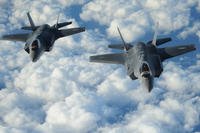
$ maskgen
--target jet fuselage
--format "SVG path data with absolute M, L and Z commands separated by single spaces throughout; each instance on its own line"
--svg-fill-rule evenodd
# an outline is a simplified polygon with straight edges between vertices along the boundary
M 36 62 L 45 51 L 47 51 L 47 52 L 52 50 L 54 43 L 57 38 L 56 37 L 56 31 L 52 29 L 51 29 L 49 25 L 45 24 L 45 25 L 40 26 L 38 29 L 33 32 L 27 40 L 25 46 L 25 48 L 24 48 L 26 52 L 30 54 L 30 57 L 33 62 Z
M 150 91 L 152 90 L 153 86 L 153 81 L 154 77 L 159 77 L 163 70 L 162 63 L 158 54 L 157 53 L 157 49 L 155 46 L 151 45 L 146 45 L 142 42 L 140 42 L 136 44 L 131 48 L 127 51 L 126 55 L 125 64 L 127 71 L 128 75 L 133 79 L 140 79 L 146 88 Z M 138 63 L 135 63 L 136 62 Z
M 32 31 L 29 33 L 20 33 L 16 34 L 4 35 L 1 37 L 0 36 L 0 40 L 1 40 L 20 41 L 25 42 L 24 50 L 30 55 L 32 62 L 36 62 L 44 52 L 48 52 L 52 50 L 54 43 L 57 39 L 61 38 L 75 34 L 86 31 L 85 30 L 85 27 L 81 27 L 64 29 L 59 29 L 61 28 L 69 25 L 73 23 L 71 22 L 64 22 L 60 23 L 58 22 L 59 18 L 59 16 L 58 15 L 57 23 L 51 26 L 47 25 L 49 24 L 38 25 L 40 26 L 35 25 L 29 12 L 27 14 L 30 24 L 30 26 L 28 26 L 20 27 L 22 28 L 20 29 Z

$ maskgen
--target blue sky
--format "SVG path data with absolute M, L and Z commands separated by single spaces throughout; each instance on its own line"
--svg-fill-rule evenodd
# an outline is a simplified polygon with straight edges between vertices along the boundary
M 45 53 L 38 62 L 32 63 L 23 48 L 24 44 L 20 42 L 0 41 L 0 133 L 27 133 L 29 132 L 40 133 L 48 132 L 53 133 L 88 133 L 92 132 L 101 133 L 133 133 L 131 132 L 144 133 L 148 132 L 155 133 L 177 133 L 200 132 L 200 88 L 199 84 L 200 78 L 200 56 L 199 52 L 200 44 L 200 4 L 199 0 L 141 0 L 142 7 L 136 2 L 132 0 L 123 1 L 109 0 L 94 0 L 90 1 L 78 0 L 64 0 L 34 1 L 12 0 L 10 1 L 0 0 L 0 36 L 7 33 L 18 32 L 23 32 L 16 29 L 29 24 L 27 19 L 26 12 L 30 11 L 34 21 L 38 25 L 46 23 L 51 25 L 55 24 L 58 15 L 60 12 L 60 22 L 69 21 L 74 21 L 70 27 L 86 26 L 86 32 L 72 36 L 57 40 L 53 49 L 50 53 Z M 146 42 L 152 40 L 154 25 L 159 20 L 159 37 L 172 37 L 173 41 L 162 46 L 172 46 L 191 43 L 196 44 L 197 51 L 168 60 L 164 62 L 164 71 L 159 79 L 155 80 L 154 88 L 150 94 L 141 86 L 139 81 L 133 81 L 127 76 L 123 66 L 103 64 L 89 63 L 89 56 L 97 54 L 116 52 L 107 48 L 107 44 L 121 42 L 116 27 L 119 26 L 126 41 L 131 42 L 143 41 Z

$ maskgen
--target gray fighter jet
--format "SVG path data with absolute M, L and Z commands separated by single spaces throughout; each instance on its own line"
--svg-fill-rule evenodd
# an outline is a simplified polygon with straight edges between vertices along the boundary
M 68 36 L 79 33 L 85 31 L 85 28 L 83 27 L 78 28 L 60 29 L 58 29 L 71 24 L 72 24 L 72 22 L 68 22 L 58 23 L 59 16 L 55 25 L 51 26 L 50 26 L 47 24 L 36 26 L 35 25 L 29 13 L 27 13 L 28 18 L 30 23 L 30 26 L 22 27 L 23 30 L 27 30 L 32 31 L 29 33 L 5 35 L 0 38 L 1 40 L 5 40 L 18 41 L 26 42 L 24 49 L 30 55 L 32 62 L 36 62 L 44 52 L 48 52 L 51 51 L 54 45 L 54 42 L 58 39 L 63 37 Z
M 153 40 L 146 43 L 146 44 L 143 42 L 139 42 L 133 45 L 125 42 L 119 29 L 118 27 L 118 31 L 123 42 L 123 44 L 111 45 L 107 46 L 110 48 L 115 49 L 124 50 L 124 52 L 120 53 L 91 56 L 90 58 L 90 62 L 108 63 L 115 64 L 120 64 L 124 65 L 126 69 L 128 74 L 132 80 L 140 79 L 142 84 L 149 92 L 153 89 L 153 85 L 154 77 L 158 78 L 161 74 L 163 70 L 162 62 L 169 58 L 171 58 L 188 52 L 192 51 L 196 49 L 194 45 L 193 44 L 189 45 L 188 45 L 175 46 L 171 47 L 160 48 L 156 47 L 167 42 L 171 41 L 171 38 L 163 38 L 157 39 L 157 32 L 155 32 Z

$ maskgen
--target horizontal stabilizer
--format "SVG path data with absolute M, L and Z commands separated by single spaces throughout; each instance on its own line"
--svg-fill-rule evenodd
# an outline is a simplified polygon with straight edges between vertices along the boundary
M 57 24 L 57 28 L 61 28 L 68 25 L 72 24 L 72 22 L 62 22 L 64 23 L 59 23 Z
M 174 47 L 158 48 L 158 52 L 160 56 L 162 61 L 164 61 L 166 59 L 171 58 L 176 56 L 181 55 L 185 53 L 190 52 L 196 50 L 195 45 L 191 44 L 191 45 L 174 46 Z
M 73 28 L 67 29 L 59 30 L 59 34 L 58 34 L 57 38 L 59 38 L 71 35 L 76 34 L 82 32 L 86 31 L 85 30 L 85 27 L 82 27 L 78 28 Z
M 124 64 L 125 62 L 125 54 L 123 53 L 118 53 L 116 54 L 108 54 L 102 55 L 90 56 L 90 62 L 107 63 L 114 64 Z
M 108 45 L 108 49 L 109 48 L 115 49 L 124 50 L 124 45 L 122 44 L 110 44 L 112 45 Z M 133 47 L 131 44 L 126 44 L 128 48 L 129 49 Z
M 158 46 L 168 42 L 172 40 L 171 38 L 159 38 L 161 39 L 157 39 L 156 42 L 156 46 Z M 146 44 L 152 44 L 153 42 L 154 41 L 150 41 Z

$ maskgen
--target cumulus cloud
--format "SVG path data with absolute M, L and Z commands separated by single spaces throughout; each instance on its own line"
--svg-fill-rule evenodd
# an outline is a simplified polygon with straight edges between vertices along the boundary
M 65 8 L 69 7 L 70 6 L 83 4 L 84 3 L 88 1 L 81 0 L 71 1 L 67 0 L 49 1 L 48 2 L 44 0 L 41 1 L 37 0 L 33 2 L 34 1 L 29 1 L 17 0 L 19 1 L 13 0 L 15 1 L 1 1 L 0 6 L 1 4 L 0 14 L 1 12 L 1 17 L 0 22 L 7 26 L 8 30 L 14 30 L 21 27 L 23 24 L 29 25 L 29 23 L 26 14 L 28 12 L 30 12 L 33 19 L 36 25 L 38 25 L 46 23 L 48 19 L 48 24 L 52 25 L 56 23 L 57 17 L 59 13 L 60 15 L 60 21 L 69 21 L 73 19 L 71 18 L 66 16 L 64 13 Z M 9 22 L 9 23 L 6 22 L 10 21 Z M 5 29 L 5 28 L 6 27 L 2 28 Z M 0 26 L 1 28 L 1 24 Z
M 199 96 L 200 88 L 198 83 L 200 79 L 200 59 L 198 54 L 196 64 L 191 64 L 186 68 L 181 65 L 185 61 L 184 58 L 180 64 L 171 61 L 164 63 L 164 71 L 161 77 L 155 81 L 155 87 L 150 94 L 140 86 L 139 81 L 133 81 L 127 76 L 123 66 L 101 64 L 89 63 L 88 59 L 90 55 L 105 53 L 110 51 L 105 46 L 110 43 L 105 39 L 106 35 L 91 30 L 77 35 L 64 38 L 56 41 L 54 49 L 49 53 L 45 53 L 37 63 L 31 63 L 28 56 L 23 49 L 23 44 L 19 43 L 4 41 L 0 42 L 0 119 L 0 132 L 5 133 L 26 133 L 30 132 L 37 133 L 49 132 L 52 133 L 59 132 L 63 133 L 68 132 L 78 133 L 81 132 L 85 133 L 92 132 L 137 132 L 141 133 L 146 132 L 194 132 L 199 130 L 200 101 Z M 97 6 L 93 10 L 105 11 L 100 9 L 102 4 L 99 0 L 98 7 L 96 1 L 87 3 L 84 1 L 61 1 L 61 5 L 58 1 L 57 5 L 50 3 L 36 1 L 32 2 L 27 1 L 25 5 L 31 6 L 31 10 L 34 20 L 40 15 L 45 15 L 37 21 L 37 24 L 48 22 L 53 25 L 57 16 L 51 14 L 58 14 L 61 8 L 69 7 L 73 4 L 84 4 L 82 15 L 84 14 L 85 8 L 92 3 L 92 7 Z M 3 14 L 0 18 L 3 33 L 6 26 L 10 26 L 9 30 L 17 27 L 16 24 L 20 27 L 25 23 L 29 24 L 25 18 L 25 13 L 19 5 L 23 1 L 13 1 L 13 10 L 8 10 L 2 5 Z M 125 2 L 126 8 L 120 8 L 115 17 L 119 17 L 115 23 L 111 12 L 109 21 L 117 24 L 120 21 L 122 29 L 126 29 L 126 23 L 129 24 L 126 20 L 121 18 L 126 18 L 126 14 L 141 17 L 140 26 L 144 27 L 148 25 L 148 18 L 142 11 L 134 10 L 138 13 L 133 14 L 132 5 L 137 5 L 133 2 Z M 109 1 L 105 7 L 111 9 L 116 7 L 121 3 L 116 1 L 112 6 Z M 160 3 L 156 1 L 154 5 L 144 5 L 158 10 Z M 61 19 L 65 19 L 70 18 L 62 12 Z M 101 21 L 102 24 L 107 25 L 107 20 L 105 16 L 105 22 Z M 145 31 L 141 29 L 137 29 L 142 35 Z M 9 5 L 9 2 L 3 2 L 4 5 Z M 80 25 L 76 21 L 74 25 Z M 104 13 L 101 18 L 104 19 Z M 4 23 L 5 19 L 8 23 Z
M 61 4 L 63 6 L 68 7 L 73 5 L 82 4 L 86 3 L 88 0 L 58 0 Z
M 68 132 L 78 132 L 76 133 L 82 132 L 86 132 L 94 130 L 97 126 L 97 121 L 98 123 L 99 118 L 97 114 L 89 110 L 89 108 L 87 107 L 89 104 L 93 104 L 92 101 L 93 99 L 89 98 L 91 97 L 86 97 L 82 94 L 79 92 L 75 92 L 70 96 L 65 99 L 65 101 L 57 102 L 50 107 L 47 112 L 46 122 L 44 125 L 43 129 L 47 131 L 45 132 L 48 132 L 50 126 L 52 126 L 58 131 L 53 131 L 56 132 L 61 132 L 59 131 Z M 59 127 L 60 129 L 57 128 Z
M 188 27 L 179 34 L 179 37 L 184 39 L 188 36 L 190 35 L 194 35 L 195 34 L 200 40 L 200 23 L 199 22 L 195 22 L 192 26 L 193 27 Z
M 84 6 L 81 15 L 80 15 L 82 19 L 88 21 L 92 20 L 96 21 L 102 25 L 106 25 L 108 28 L 106 29 L 107 33 L 110 37 L 117 37 L 117 32 L 116 27 L 118 26 L 123 27 L 122 30 L 127 41 L 134 41 L 141 36 L 146 34 L 145 30 L 146 31 L 152 30 L 152 29 L 156 22 L 159 22 L 160 27 L 159 28 L 160 31 L 165 33 L 166 32 L 168 33 L 172 31 L 180 29 L 188 25 L 190 20 L 191 12 L 191 7 L 197 4 L 198 1 L 171 1 L 173 0 L 161 1 L 149 0 L 141 1 L 141 6 L 135 1 L 128 1 L 124 2 L 120 1 L 108 1 L 96 0 L 90 2 Z
M 154 133 L 167 132 L 165 133 L 172 132 L 194 132 L 198 126 L 199 120 L 199 107 L 195 104 L 199 103 L 199 96 L 195 95 L 200 89 L 198 82 L 200 78 L 197 74 L 191 72 L 196 72 L 197 68 L 199 71 L 199 65 L 192 66 L 185 70 L 173 62 L 169 62 L 166 66 L 162 76 L 157 82 L 158 86 L 153 90 L 153 94 L 149 97 L 147 101 L 144 102 L 140 101 L 137 106 L 137 108 L 132 112 L 126 114 L 123 121 L 119 123 L 111 124 L 105 126 L 98 129 L 98 132 L 137 132 L 141 133 L 150 132 Z M 172 79 L 177 83 L 171 83 Z M 156 96 L 156 99 L 153 99 L 153 96 Z M 137 95 L 134 96 L 137 97 Z

